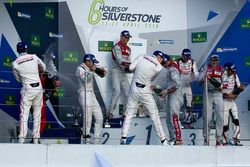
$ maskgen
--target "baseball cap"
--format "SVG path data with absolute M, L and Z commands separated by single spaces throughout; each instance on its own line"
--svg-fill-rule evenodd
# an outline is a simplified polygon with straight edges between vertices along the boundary
M 171 57 L 169 56 L 170 55 L 164 54 L 163 61 L 163 63 L 167 63 L 166 62 L 171 60 Z
M 191 56 L 191 50 L 187 48 L 186 48 L 182 50 L 182 55 L 189 56 Z
M 86 61 L 91 61 L 95 64 L 99 63 L 99 62 L 95 57 L 93 54 L 85 54 L 83 58 L 84 63 Z
M 210 59 L 217 59 L 218 60 L 219 59 L 219 55 L 215 54 L 212 54 L 210 57 Z
M 28 47 L 26 43 L 27 42 L 22 41 L 22 42 L 17 43 L 16 49 L 17 47 L 17 52 L 20 53 L 26 52 Z
M 157 50 L 153 52 L 153 55 L 157 56 L 160 55 L 163 59 L 165 54 L 161 51 Z
M 128 38 L 132 38 L 132 36 L 131 36 L 129 31 L 125 30 L 124 30 L 119 34 L 122 36 L 124 36 Z
M 235 72 L 236 72 L 236 69 L 235 64 L 232 63 L 232 62 L 228 62 L 224 64 L 224 69 L 227 70 L 231 70 Z

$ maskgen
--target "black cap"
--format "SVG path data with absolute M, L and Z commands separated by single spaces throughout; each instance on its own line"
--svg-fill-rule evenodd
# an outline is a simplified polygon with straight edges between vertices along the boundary
M 99 62 L 95 57 L 93 54 L 85 54 L 83 58 L 84 63 L 86 61 L 91 61 L 95 64 L 99 63 Z
M 191 50 L 187 48 L 186 48 L 182 50 L 182 55 L 187 56 L 191 56 Z
M 163 63 L 167 63 L 166 62 L 171 60 L 171 57 L 169 55 L 165 54 L 164 53 Z
M 163 59 L 165 54 L 161 51 L 157 50 L 153 52 L 153 55 L 157 56 L 160 55 Z
M 131 36 L 129 31 L 125 30 L 123 30 L 120 34 L 120 35 L 128 38 L 132 38 L 132 36 Z
M 225 70 L 231 70 L 235 72 L 236 72 L 236 68 L 234 63 L 230 62 L 226 62 L 228 63 L 225 63 L 223 67 L 224 67 Z
M 27 50 L 28 46 L 27 46 L 26 42 L 22 41 L 24 42 L 19 42 L 16 47 L 17 51 L 19 54 L 22 53 L 27 52 Z

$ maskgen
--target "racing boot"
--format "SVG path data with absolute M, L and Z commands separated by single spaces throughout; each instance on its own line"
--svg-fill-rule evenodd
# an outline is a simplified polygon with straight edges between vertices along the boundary
M 241 144 L 239 139 L 233 138 L 233 141 L 232 142 L 234 146 L 243 146 L 243 144 Z
M 120 140 L 120 145 L 126 145 L 126 143 L 127 137 L 122 137 Z
M 165 146 L 169 146 L 174 145 L 174 142 L 166 139 L 165 139 L 161 141 L 162 145 Z
M 183 145 L 183 141 L 181 140 L 176 140 L 174 144 L 175 145 Z
M 83 138 L 83 142 L 81 143 L 86 144 L 91 144 L 91 138 L 90 140 L 91 136 L 89 135 L 83 135 L 82 138 Z

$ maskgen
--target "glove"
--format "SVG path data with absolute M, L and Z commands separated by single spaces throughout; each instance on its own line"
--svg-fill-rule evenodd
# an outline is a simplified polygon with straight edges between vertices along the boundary
M 161 95 L 159 94 L 161 93 L 163 89 L 159 88 L 155 88 L 154 91 L 157 95 Z
M 58 76 L 53 76 L 52 79 L 53 82 L 59 80 Z M 48 75 L 49 75 L 49 74 L 48 73 Z
M 160 95 L 163 90 L 162 87 L 161 89 L 159 85 L 153 87 L 153 90 L 159 97 Z
M 155 94 L 157 94 L 158 96 L 162 96 L 160 95 L 163 90 L 162 87 L 161 89 L 159 85 L 151 85 L 151 87 L 150 87 L 153 92 L 154 90 Z
M 56 88 L 60 87 L 61 83 L 59 80 L 54 80 L 53 83 L 55 88 Z
M 132 63 L 125 62 L 122 62 L 121 65 L 123 65 L 125 67 L 130 67 L 128 66 Z
M 215 78 L 211 77 L 207 79 L 209 80 L 209 81 L 214 87 L 219 89 L 221 87 L 221 83 L 216 80 Z
M 96 68 L 95 71 L 96 74 L 102 78 L 105 76 L 105 70 L 100 68 Z
M 58 77 L 59 76 L 53 76 L 52 79 L 54 87 L 56 88 L 60 87 L 61 83 Z
M 237 95 L 238 95 L 244 90 L 244 86 L 242 84 L 240 87 L 234 88 L 233 92 L 232 93 L 232 94 Z
M 223 98 L 234 99 L 238 98 L 237 97 L 237 95 L 231 93 L 227 94 L 229 93 L 223 93 Z

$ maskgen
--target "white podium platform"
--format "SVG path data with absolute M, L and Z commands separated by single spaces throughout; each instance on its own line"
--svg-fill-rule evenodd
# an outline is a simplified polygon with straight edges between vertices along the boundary
M 31 144 L 0 144 L 0 167 L 112 167 L 155 167 L 178 166 L 238 166 L 250 166 L 250 147 L 242 146 L 243 147 L 231 146 L 170 146 L 152 145 L 148 146 L 142 145 L 82 145 L 60 144 L 41 144 L 37 145 Z

